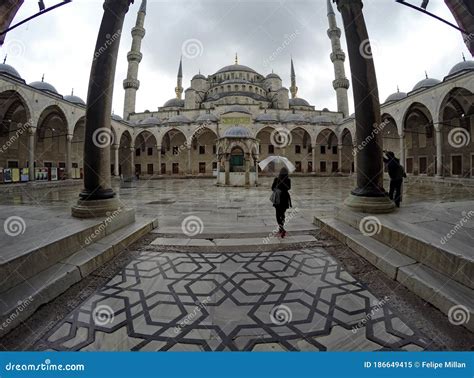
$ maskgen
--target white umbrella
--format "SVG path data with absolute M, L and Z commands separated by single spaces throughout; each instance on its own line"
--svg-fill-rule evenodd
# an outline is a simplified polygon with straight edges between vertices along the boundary
M 270 156 L 259 162 L 259 166 L 263 171 L 271 162 L 284 164 L 290 173 L 294 172 L 296 169 L 294 165 L 288 159 L 288 158 L 281 156 Z

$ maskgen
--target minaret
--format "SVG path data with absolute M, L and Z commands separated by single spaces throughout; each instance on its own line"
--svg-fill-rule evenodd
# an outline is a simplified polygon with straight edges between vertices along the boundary
M 345 59 L 345 54 L 342 49 L 340 44 L 341 30 L 337 27 L 336 17 L 331 2 L 333 0 L 327 0 L 327 7 L 329 24 L 328 35 L 331 40 L 332 52 L 330 58 L 334 65 L 335 79 L 333 82 L 333 88 L 335 89 L 337 97 L 337 105 L 338 111 L 343 113 L 344 117 L 349 116 L 348 96 L 347 92 L 350 85 L 349 80 L 346 78 L 344 65 Z
M 291 59 L 291 82 L 290 91 L 292 99 L 297 97 L 298 88 L 296 85 L 296 77 L 295 73 L 294 64 L 292 58 Z
M 132 30 L 132 42 L 131 51 L 127 54 L 128 66 L 127 78 L 124 80 L 123 85 L 125 92 L 123 119 L 126 121 L 131 113 L 135 113 L 136 97 L 136 93 L 140 85 L 138 78 L 139 63 L 142 61 L 141 44 L 145 34 L 144 24 L 146 13 L 147 0 L 142 0 L 142 2 L 137 17 L 136 25 Z
M 177 99 L 182 99 L 183 88 L 182 85 L 182 80 L 183 76 L 182 71 L 182 58 L 181 56 L 180 60 L 177 78 L 177 86 L 175 89 L 175 91 Z

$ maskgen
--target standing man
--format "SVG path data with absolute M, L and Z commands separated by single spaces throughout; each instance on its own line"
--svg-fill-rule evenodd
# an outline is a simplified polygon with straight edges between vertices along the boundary
M 385 155 L 383 159 L 387 166 L 388 172 L 390 179 L 390 183 L 389 198 L 394 201 L 396 206 L 399 208 L 402 200 L 402 190 L 403 178 L 407 177 L 404 169 L 399 160 L 392 151 L 384 151 Z

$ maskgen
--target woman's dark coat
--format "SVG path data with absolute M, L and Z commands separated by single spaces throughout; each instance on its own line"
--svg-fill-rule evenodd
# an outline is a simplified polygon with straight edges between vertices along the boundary
M 274 179 L 272 186 L 272 191 L 278 188 L 281 192 L 280 199 L 280 204 L 278 205 L 274 205 L 274 207 L 278 207 L 280 208 L 287 209 L 292 206 L 291 199 L 289 192 L 291 188 L 291 179 L 287 176 L 279 176 Z

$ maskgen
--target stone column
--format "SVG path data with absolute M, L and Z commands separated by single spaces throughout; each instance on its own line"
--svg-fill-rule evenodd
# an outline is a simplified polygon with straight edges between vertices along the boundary
M 100 27 L 94 52 L 90 76 L 86 109 L 85 122 L 84 163 L 84 188 L 80 195 L 79 201 L 72 209 L 72 215 L 81 218 L 101 217 L 121 207 L 111 186 L 110 157 L 110 141 L 112 140 L 111 119 L 113 92 L 117 59 L 124 20 L 132 0 L 105 0 L 103 7 L 104 12 Z
M 246 154 L 245 161 L 245 184 L 246 186 L 250 186 L 250 154 Z
M 443 139 L 442 128 L 440 124 L 438 129 L 436 129 L 436 163 L 436 177 L 443 177 L 442 153 Z
M 161 158 L 161 150 L 162 146 L 160 145 L 156 145 L 157 152 L 158 156 L 157 163 L 158 161 L 158 175 L 161 175 L 161 163 L 162 165 Z
M 357 153 L 357 186 L 346 199 L 345 204 L 353 210 L 372 213 L 382 213 L 394 211 L 395 204 L 389 199 L 383 187 L 382 139 L 380 134 L 373 132 L 381 123 L 380 103 L 374 64 L 371 52 L 370 43 L 362 10 L 363 5 L 361 0 L 336 0 L 338 8 L 342 16 L 346 35 L 352 79 L 353 91 L 354 96 L 357 144 L 365 146 Z
M 120 172 L 119 166 L 120 168 L 119 155 L 120 145 L 116 144 L 113 146 L 114 152 L 114 176 L 117 177 L 119 176 Z
M 259 155 L 255 155 L 254 159 L 255 169 L 255 186 L 258 186 L 258 182 L 259 174 L 258 170 L 259 166 L 258 165 L 259 159 Z
M 66 178 L 71 179 L 72 177 L 72 145 L 73 135 L 67 135 L 66 146 Z
M 339 173 L 343 174 L 343 158 L 342 154 L 343 146 L 342 144 L 338 144 L 338 157 Z
M 33 127 L 29 127 L 28 129 L 29 139 L 29 146 L 28 150 L 29 154 L 29 180 L 31 181 L 35 181 L 35 151 L 36 133 L 37 129 Z
M 312 174 L 315 175 L 316 175 L 316 155 L 317 151 L 316 149 L 316 145 L 315 143 L 312 149 Z
M 187 147 L 187 175 L 192 175 L 192 169 L 191 150 L 192 146 L 190 145 L 188 146 Z
M 400 162 L 403 167 L 406 168 L 406 163 L 405 144 L 405 135 L 403 134 L 399 137 L 400 147 Z
M 136 177 L 135 166 L 135 158 L 134 160 L 135 154 L 135 149 L 134 147 L 130 147 L 130 175 L 132 179 Z

